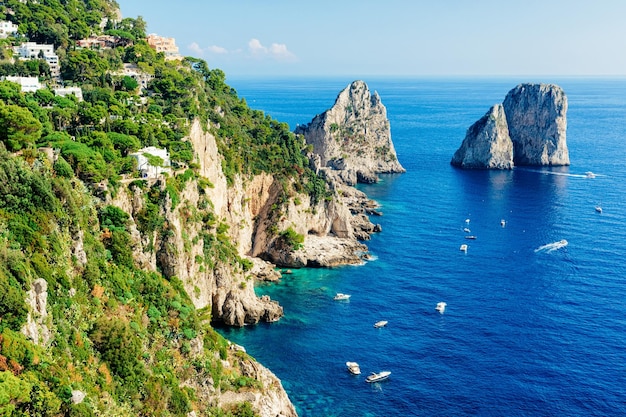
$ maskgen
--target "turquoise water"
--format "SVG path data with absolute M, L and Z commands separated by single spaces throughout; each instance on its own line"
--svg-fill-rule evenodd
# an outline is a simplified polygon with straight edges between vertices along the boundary
M 256 292 L 269 295 L 284 305 L 285 317 L 276 323 L 220 331 L 277 374 L 301 416 L 590 416 L 626 415 L 626 181 L 626 80 L 546 79 L 564 88 L 569 100 L 567 139 L 572 166 L 552 169 L 516 169 L 512 171 L 461 171 L 448 165 L 467 128 L 522 80 L 436 80 L 366 80 L 371 90 L 377 90 L 388 111 L 394 144 L 407 174 L 383 176 L 381 183 L 360 188 L 382 205 L 383 217 L 372 218 L 384 229 L 367 243 L 375 259 L 364 265 L 332 269 L 296 270 L 278 283 L 259 286 Z M 294 127 L 332 106 L 338 92 L 353 80 L 333 79 L 292 79 L 288 80 L 227 80 L 253 108 L 262 110 Z M 393 372 L 387 382 L 366 384 L 367 373 L 383 370 Z M 553 251 L 534 251 L 542 246 L 565 238 L 569 245 Z M 355 377 L 346 371 L 345 361 L 358 361 L 364 374 Z M 332 301 L 336 292 L 352 294 L 348 302 Z M 444 315 L 434 311 L 439 300 L 448 304 Z M 469 227 L 476 240 L 465 240 L 463 227 Z M 387 327 L 374 329 L 374 322 L 388 319 Z M 586 170 L 598 174 L 595 179 L 584 178 Z M 463 242 L 470 246 L 465 254 L 458 249 Z M 600 203 L 604 211 L 600 214 L 593 208 Z

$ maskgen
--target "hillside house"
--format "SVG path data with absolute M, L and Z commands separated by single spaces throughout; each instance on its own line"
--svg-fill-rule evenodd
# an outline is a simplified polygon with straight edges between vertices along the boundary
M 10 76 L 3 77 L 6 81 L 10 81 L 19 84 L 22 92 L 34 92 L 38 90 L 44 88 L 37 77 L 32 77 Z
M 128 155 L 137 160 L 137 170 L 141 173 L 141 177 L 146 179 L 153 178 L 151 179 L 157 178 L 162 173 L 170 171 L 170 157 L 168 152 L 166 149 L 162 149 L 152 146 L 141 149 L 134 153 Z M 151 165 L 150 162 L 151 157 L 156 157 L 160 158 L 161 165 Z
M 13 34 L 17 33 L 18 31 L 18 25 L 16 25 L 9 21 L 0 21 L 0 39 L 4 39 Z
M 20 59 L 26 60 L 37 59 L 45 59 L 50 68 L 51 76 L 57 78 L 60 76 L 60 70 L 59 59 L 54 50 L 54 45 L 48 44 L 38 44 L 34 42 L 27 42 L 15 47 L 14 48 L 14 52 L 18 55 Z

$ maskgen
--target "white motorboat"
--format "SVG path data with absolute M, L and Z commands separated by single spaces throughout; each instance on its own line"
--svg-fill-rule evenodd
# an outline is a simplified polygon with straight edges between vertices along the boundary
M 346 366 L 350 373 L 351 373 L 354 375 L 359 375 L 361 372 L 360 368 L 358 363 L 354 362 L 346 362 Z
M 595 207 L 595 211 L 599 213 L 602 213 L 602 207 L 599 205 Z
M 468 248 L 468 245 L 466 244 L 462 244 L 460 247 L 460 251 L 467 252 Z
M 464 228 L 463 231 L 467 233 L 469 233 L 472 231 L 468 228 Z
M 443 314 L 448 303 L 442 302 L 437 303 L 435 310 L 436 309 L 441 314 Z
M 589 171 L 585 172 L 586 179 L 587 178 L 595 178 L 596 176 L 596 174 L 590 171 Z
M 334 300 L 338 301 L 343 300 L 348 300 L 350 297 L 350 295 L 342 293 L 338 293 L 334 296 Z
M 380 328 L 386 326 L 388 323 L 388 321 L 382 320 L 377 322 L 374 325 L 375 328 Z
M 477 237 L 474 235 L 467 235 L 466 234 L 465 239 L 475 240 Z
M 506 226 L 506 222 L 503 218 L 500 223 L 502 227 L 505 227 Z
M 391 372 L 389 371 L 382 371 L 378 373 L 373 372 L 366 378 L 366 382 L 371 383 L 378 382 L 386 379 L 390 376 Z

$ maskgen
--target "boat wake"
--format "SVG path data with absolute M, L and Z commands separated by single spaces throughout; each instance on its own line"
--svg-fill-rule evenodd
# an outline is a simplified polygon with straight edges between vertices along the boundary
M 604 175 L 595 173 L 588 171 L 582 174 L 574 174 L 561 172 L 557 172 L 548 170 L 539 170 L 524 168 L 517 168 L 515 169 L 550 175 L 563 176 L 577 178 L 595 178 Z
M 559 249 L 564 247 L 568 245 L 568 241 L 564 239 L 559 241 L 547 244 L 539 247 L 534 250 L 535 253 L 542 252 L 550 253 L 551 252 Z

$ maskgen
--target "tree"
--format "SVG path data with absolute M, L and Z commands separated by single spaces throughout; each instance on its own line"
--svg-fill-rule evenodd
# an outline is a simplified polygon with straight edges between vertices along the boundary
M 42 125 L 27 108 L 22 107 L 10 104 L 10 105 L 0 105 L 0 140 L 4 142 L 9 151 L 16 151 L 32 147 L 40 137 L 42 132 Z

